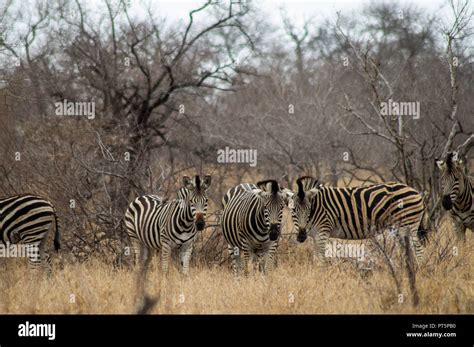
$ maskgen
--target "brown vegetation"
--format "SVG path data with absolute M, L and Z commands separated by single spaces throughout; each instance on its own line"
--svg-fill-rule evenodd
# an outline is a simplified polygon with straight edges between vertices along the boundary
M 160 257 L 154 257 L 146 282 L 146 288 L 150 297 L 159 300 L 150 313 L 268 313 L 272 314 L 309 313 L 474 313 L 474 269 L 473 234 L 468 235 L 466 244 L 456 244 L 447 220 L 432 239 L 426 251 L 427 263 L 417 274 L 417 287 L 421 302 L 414 308 L 409 300 L 408 283 L 404 282 L 402 293 L 397 293 L 391 276 L 381 263 L 381 267 L 369 273 L 362 272 L 350 261 L 343 259 L 333 259 L 330 267 L 322 269 L 311 261 L 311 244 L 301 245 L 285 237 L 280 249 L 277 268 L 266 277 L 255 271 L 247 278 L 234 279 L 227 262 L 221 266 L 202 261 L 199 256 L 193 261 L 189 278 L 179 274 L 177 263 L 166 278 L 162 276 L 158 262 Z M 42 274 L 28 269 L 25 262 L 10 261 L 2 266 L 15 267 L 18 271 L 2 271 L 0 313 L 135 313 L 135 275 L 131 268 L 116 268 L 102 259 L 93 258 L 83 263 L 66 263 L 49 279 Z M 404 294 L 402 303 L 399 294 Z M 453 247 L 459 247 L 454 254 Z

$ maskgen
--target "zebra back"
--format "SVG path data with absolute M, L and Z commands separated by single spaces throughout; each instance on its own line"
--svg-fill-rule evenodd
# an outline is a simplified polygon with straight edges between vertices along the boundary
M 243 192 L 249 192 L 253 190 L 258 188 L 255 184 L 247 183 L 242 183 L 228 190 L 226 194 L 224 196 L 222 200 L 222 207 L 225 208 L 225 207 L 228 203 L 230 199 L 236 195 L 238 195 Z
M 404 227 L 421 221 L 424 210 L 424 204 L 421 194 L 412 188 L 400 183 L 391 182 L 384 184 L 380 184 L 367 187 L 348 188 L 326 187 L 318 188 L 319 192 L 313 200 L 311 210 L 312 216 L 311 221 L 313 225 L 328 223 L 339 227 L 342 231 L 341 238 L 354 239 L 368 238 L 373 231 L 390 226 Z

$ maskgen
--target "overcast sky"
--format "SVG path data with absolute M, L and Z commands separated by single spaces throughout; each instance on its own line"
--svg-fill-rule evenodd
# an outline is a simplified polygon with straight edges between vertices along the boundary
M 280 21 L 280 8 L 283 8 L 288 15 L 293 19 L 298 22 L 302 21 L 306 18 L 315 15 L 327 18 L 335 15 L 338 10 L 344 13 L 349 13 L 360 8 L 364 5 L 378 1 L 376 0 L 369 1 L 359 0 L 316 0 L 294 1 L 288 0 L 284 1 L 258 0 L 251 1 L 267 13 L 270 19 L 276 21 Z M 187 20 L 189 11 L 194 8 L 197 8 L 204 1 L 186 0 L 159 0 L 153 2 L 161 14 L 169 18 Z M 422 9 L 426 9 L 428 12 L 433 13 L 441 10 L 448 12 L 448 0 L 422 0 L 414 1 L 400 0 L 399 3 L 404 4 L 413 4 Z M 227 2 L 232 0 L 218 0 L 221 2 Z

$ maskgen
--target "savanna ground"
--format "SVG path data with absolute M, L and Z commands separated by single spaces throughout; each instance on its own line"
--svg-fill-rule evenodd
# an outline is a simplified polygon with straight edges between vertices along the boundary
M 324 269 L 312 262 L 312 243 L 310 239 L 303 245 L 296 243 L 293 238 L 283 240 L 280 249 L 277 268 L 266 277 L 255 271 L 249 277 L 234 279 L 227 263 L 212 265 L 193 260 L 190 277 L 182 277 L 175 264 L 167 277 L 162 276 L 159 266 L 159 258 L 155 257 L 148 273 L 146 286 L 147 294 L 159 300 L 150 313 L 156 314 L 207 313 L 263 313 L 276 314 L 305 313 L 474 313 L 473 234 L 468 231 L 466 244 L 459 243 L 453 238 L 449 221 L 445 217 L 438 232 L 432 236 L 426 250 L 427 264 L 417 272 L 416 283 L 420 301 L 416 307 L 412 306 L 407 278 L 403 267 L 395 267 L 395 271 L 402 283 L 402 293 L 397 293 L 394 278 L 382 262 L 369 273 L 362 272 L 350 261 L 342 259 L 332 259 L 329 267 Z M 25 313 L 29 314 L 52 313 L 78 314 L 131 313 L 135 311 L 135 275 L 130 267 L 117 268 L 105 261 L 93 258 L 84 263 L 61 262 L 61 255 L 56 257 L 55 272 L 49 280 L 43 273 L 28 268 L 25 261 L 9 261 L 3 265 L 15 271 L 2 271 L 0 313 Z

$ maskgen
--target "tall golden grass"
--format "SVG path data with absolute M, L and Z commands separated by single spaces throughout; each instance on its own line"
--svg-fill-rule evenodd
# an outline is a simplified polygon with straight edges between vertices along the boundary
M 474 313 L 473 236 L 469 230 L 466 244 L 456 243 L 449 222 L 445 220 L 437 233 L 433 235 L 426 251 L 427 262 L 417 273 L 416 284 L 421 302 L 415 307 L 411 303 L 407 280 L 402 268 L 396 269 L 403 280 L 403 293 L 397 293 L 393 279 L 382 265 L 368 273 L 362 272 L 350 262 L 340 259 L 332 259 L 330 267 L 322 268 L 311 261 L 311 243 L 302 245 L 284 240 L 281 245 L 277 268 L 265 276 L 256 271 L 246 278 L 233 278 L 227 262 L 222 265 L 193 262 L 190 275 L 184 278 L 180 273 L 176 264 L 166 278 L 161 274 L 158 256 L 152 260 L 145 287 L 148 295 L 159 299 L 151 312 L 156 314 L 211 313 L 268 313 L 272 314 L 335 313 Z M 55 313 L 75 314 L 80 313 L 133 313 L 136 307 L 135 274 L 132 268 L 114 268 L 108 260 L 91 259 L 85 263 L 70 263 L 57 264 L 53 275 L 50 279 L 41 271 L 31 270 L 24 261 L 12 260 L 3 263 L 0 290 L 0 313 L 50 314 Z

